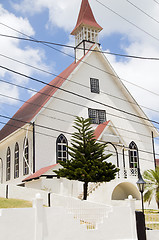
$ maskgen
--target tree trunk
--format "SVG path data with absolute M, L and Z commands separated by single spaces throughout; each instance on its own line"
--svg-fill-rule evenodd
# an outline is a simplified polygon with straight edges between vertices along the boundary
M 83 187 L 84 192 L 83 199 L 83 200 L 87 200 L 87 196 L 88 186 L 88 182 L 84 182 Z

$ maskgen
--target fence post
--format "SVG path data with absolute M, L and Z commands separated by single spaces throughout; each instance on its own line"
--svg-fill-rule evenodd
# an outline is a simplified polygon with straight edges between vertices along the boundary
M 127 201 L 129 208 L 130 206 L 130 214 L 131 230 L 131 234 L 133 239 L 137 239 L 137 232 L 136 225 L 135 210 L 135 199 L 133 199 L 132 195 L 130 195 L 127 197 L 129 198 L 125 200 Z
M 51 193 L 49 191 L 48 196 L 48 207 L 51 207 Z
M 8 199 L 8 194 L 9 196 L 8 192 L 9 194 L 9 187 L 10 186 L 6 185 L 6 199 Z
M 38 193 L 37 195 L 36 193 L 36 197 L 33 201 L 33 208 L 35 208 L 35 238 L 33 239 L 38 240 L 43 240 L 43 209 L 44 211 L 43 206 L 43 199 L 42 199 L 40 194 Z

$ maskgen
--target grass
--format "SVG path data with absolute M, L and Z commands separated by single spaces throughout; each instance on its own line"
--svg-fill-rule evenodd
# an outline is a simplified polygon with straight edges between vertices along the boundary
M 16 199 L 10 199 L 0 198 L 0 208 L 25 208 L 32 207 L 32 203 L 28 201 Z
M 151 210 L 145 210 L 145 216 L 146 226 L 151 229 L 158 230 L 159 230 L 159 212 L 158 210 L 154 210 L 150 209 Z

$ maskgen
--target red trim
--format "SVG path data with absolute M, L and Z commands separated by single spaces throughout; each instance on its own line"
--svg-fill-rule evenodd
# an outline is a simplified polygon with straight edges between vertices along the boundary
M 0 133 L 0 141 L 11 134 L 12 133 L 22 127 L 27 123 L 30 123 L 32 120 L 56 92 L 59 89 L 57 88 L 62 86 L 62 85 L 67 79 L 74 70 L 88 53 L 90 49 L 95 45 L 93 44 L 83 57 L 77 62 L 74 62 L 68 67 L 58 76 L 54 79 L 47 85 L 32 97 L 22 105 L 22 106 L 1 130 Z M 51 87 L 54 86 L 56 87 Z
M 79 61 L 76 63 L 74 62 L 67 68 L 58 76 L 42 89 L 27 101 L 22 105 L 22 106 L 1 130 L 0 133 L 0 141 L 15 131 L 22 127 L 27 123 L 31 122 L 31 121 L 37 114 L 42 108 L 50 99 L 55 93 L 58 89 L 65 81 L 68 77 L 78 65 L 81 62 Z M 51 85 L 55 86 L 55 88 L 50 86 Z
M 98 139 L 106 127 L 110 121 L 107 121 L 103 123 L 98 125 L 94 132 L 95 139 L 98 140 Z
M 43 174 L 47 172 L 49 170 L 53 168 L 58 165 L 60 164 L 55 164 L 53 165 L 42 168 L 33 174 L 26 178 L 21 182 L 23 182 L 38 178 Z

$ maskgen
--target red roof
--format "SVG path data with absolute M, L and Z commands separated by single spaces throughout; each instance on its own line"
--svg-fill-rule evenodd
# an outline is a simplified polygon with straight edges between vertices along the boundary
M 86 25 L 92 27 L 94 27 L 100 30 L 104 29 L 96 22 L 96 21 L 94 17 L 93 13 L 89 4 L 88 0 L 82 0 L 81 6 L 78 18 L 77 23 L 75 27 L 71 33 L 73 35 L 75 35 L 75 33 L 77 29 L 81 24 Z
M 74 62 L 67 68 L 58 76 L 42 89 L 28 100 L 22 106 L 1 130 L 0 133 L 0 141 L 15 131 L 22 127 L 27 123 L 31 122 L 31 121 L 42 108 L 49 100 L 52 96 L 64 82 L 72 72 L 78 65 L 80 61 L 76 63 Z
M 107 121 L 103 123 L 98 125 L 94 132 L 95 137 L 96 141 L 100 136 L 104 130 L 106 126 L 107 126 L 110 121 Z
M 56 164 L 42 168 L 33 174 L 23 180 L 22 182 L 27 181 L 38 178 L 51 169 L 60 164 Z

